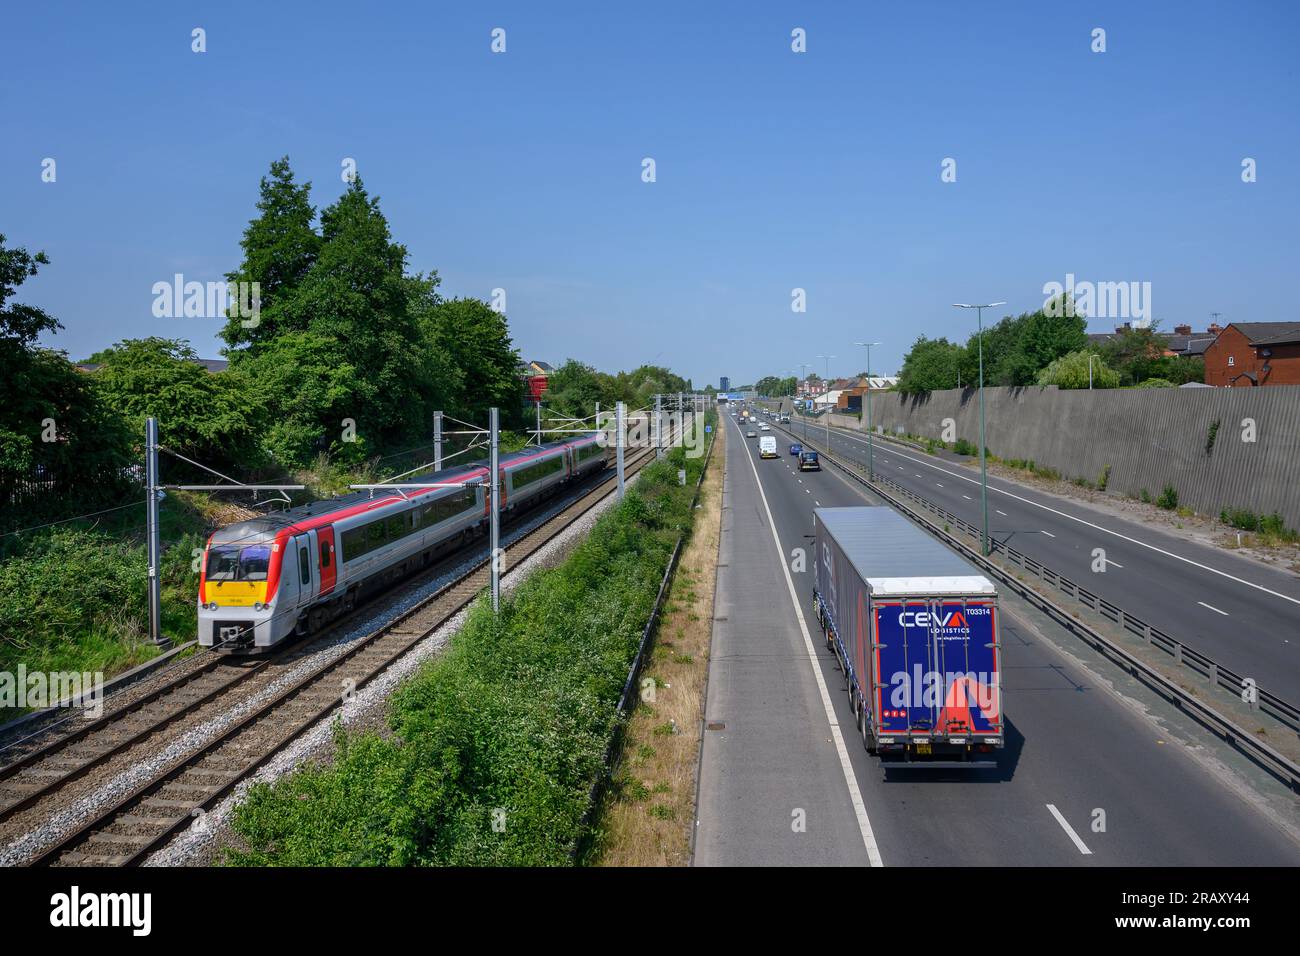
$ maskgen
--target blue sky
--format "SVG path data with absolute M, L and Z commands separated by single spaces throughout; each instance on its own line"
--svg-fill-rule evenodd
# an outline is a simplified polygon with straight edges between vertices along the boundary
M 53 260 L 19 297 L 47 308 L 67 327 L 44 341 L 80 358 L 123 337 L 188 337 L 205 357 L 218 355 L 217 319 L 154 318 L 152 286 L 178 272 L 197 281 L 218 279 L 239 261 L 239 239 L 270 161 L 286 153 L 321 207 L 342 192 L 341 161 L 351 156 L 410 254 L 411 271 L 438 270 L 445 294 L 487 296 L 501 286 L 516 342 L 527 358 L 583 360 L 610 371 L 656 360 L 706 384 L 724 373 L 736 384 L 833 354 L 832 375 L 864 367 L 859 339 L 878 340 L 873 369 L 892 372 L 917 334 L 966 338 L 973 318 L 951 302 L 1007 300 L 1014 313 L 1039 307 L 1047 281 L 1150 281 L 1154 316 L 1167 328 L 1182 322 L 1277 320 L 1291 314 L 1297 260 L 1300 3 L 562 3 L 513 4 L 24 4 L 7 10 L 0 51 L 6 70 L 0 156 L 0 232 Z M 192 28 L 207 30 L 207 53 L 190 52 Z M 1257 160 L 1258 182 L 1241 182 L 1242 158 Z M 506 29 L 506 53 L 490 52 L 492 28 Z M 790 31 L 807 30 L 807 53 L 792 53 Z M 807 313 L 791 312 L 793 288 L 807 290 Z M 1106 29 L 1106 53 L 1090 52 L 1093 28 Z M 655 158 L 657 182 L 641 182 L 642 158 Z M 955 158 L 957 182 L 940 182 L 940 163 Z M 41 182 L 43 158 L 57 160 L 57 182 Z

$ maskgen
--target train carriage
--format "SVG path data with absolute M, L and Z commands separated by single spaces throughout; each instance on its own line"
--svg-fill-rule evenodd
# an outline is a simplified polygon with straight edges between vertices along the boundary
M 227 652 L 246 653 L 271 649 L 295 634 L 306 634 L 353 608 L 357 601 L 462 546 L 487 531 L 490 515 L 488 468 L 482 463 L 414 477 L 411 484 L 429 480 L 429 489 L 374 497 L 365 491 L 226 526 L 210 536 L 200 573 L 198 604 L 198 637 L 200 645 Z M 499 466 L 503 511 L 519 512 L 558 492 L 565 484 L 605 467 L 607 452 L 594 435 L 542 445 L 500 457 Z

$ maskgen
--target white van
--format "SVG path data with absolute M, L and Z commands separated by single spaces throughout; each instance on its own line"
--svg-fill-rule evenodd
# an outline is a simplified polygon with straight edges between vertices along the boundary
M 776 440 L 776 436 L 765 435 L 760 438 L 760 458 L 778 458 Z

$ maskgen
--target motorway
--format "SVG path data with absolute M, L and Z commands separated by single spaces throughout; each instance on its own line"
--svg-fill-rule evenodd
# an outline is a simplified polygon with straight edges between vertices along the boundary
M 1187 644 L 1291 703 L 1300 703 L 1300 581 L 1296 576 L 1073 501 L 990 476 L 988 505 L 990 537 L 1028 556 Z M 875 470 L 978 528 L 981 524 L 979 471 L 949 458 L 937 458 L 890 442 L 875 442 Z M 867 466 L 867 435 L 831 428 L 831 448 L 834 454 Z M 1095 548 L 1104 548 L 1106 573 L 1093 572 Z M 810 438 L 824 445 L 825 429 L 809 423 Z M 802 423 L 792 422 L 794 441 L 802 440 Z
M 813 507 L 868 505 L 862 491 L 832 470 L 799 474 L 782 444 L 779 460 L 761 460 L 753 441 L 724 413 L 736 439 L 728 442 L 715 620 L 706 705 L 694 864 L 702 865 L 1298 865 L 1300 847 L 1291 831 L 1199 760 L 1163 728 L 1081 664 L 1088 649 L 1061 633 L 1069 655 L 1054 646 L 1004 597 L 1003 633 L 1007 744 L 995 770 L 885 772 L 857 737 L 838 666 L 809 610 L 813 574 L 783 560 L 796 549 L 809 549 Z M 1097 809 L 1105 812 L 1104 833 L 1091 827 Z

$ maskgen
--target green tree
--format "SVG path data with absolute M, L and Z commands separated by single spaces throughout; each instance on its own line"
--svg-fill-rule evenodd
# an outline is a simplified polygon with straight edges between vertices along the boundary
M 594 414 L 596 404 L 600 402 L 604 410 L 610 410 L 612 406 L 604 401 L 603 397 L 609 389 L 609 383 L 601 378 L 608 379 L 592 367 L 570 357 L 548 377 L 548 387 L 543 399 L 546 407 L 562 415 L 573 418 L 584 418 Z
M 440 302 L 428 310 L 425 340 L 444 357 L 453 369 L 459 386 L 458 395 L 449 404 L 451 413 L 469 421 L 486 424 L 488 409 L 493 406 L 500 408 L 508 423 L 521 423 L 524 386 L 520 370 L 520 357 L 512 343 L 506 318 L 479 299 L 457 298 Z
M 1158 323 L 1153 322 L 1150 326 L 1138 327 L 1127 325 L 1103 345 L 1101 351 L 1111 365 L 1119 371 L 1122 385 L 1134 385 L 1148 378 L 1160 376 L 1165 371 L 1163 362 L 1170 339 L 1158 330 Z
M 7 248 L 5 235 L 0 237 L 0 406 L 0 524 L 9 527 L 41 518 L 63 516 L 71 505 L 88 508 L 117 500 L 129 487 L 123 470 L 132 463 L 130 437 L 119 418 L 99 400 L 86 376 L 73 367 L 62 353 L 40 348 L 36 343 L 39 334 L 57 332 L 62 326 L 40 307 L 12 301 L 19 287 L 49 261 L 43 252 L 32 254 L 22 247 Z M 26 490 L 32 480 L 39 483 L 35 492 Z
M 161 444 L 216 470 L 246 472 L 260 465 L 263 457 L 259 442 L 266 412 L 244 374 L 238 371 L 210 372 L 197 363 L 197 354 L 187 341 L 153 337 L 122 341 L 92 357 L 101 367 L 89 376 L 104 403 L 122 416 L 133 434 L 142 434 L 147 416 L 158 418 Z
M 907 354 L 899 377 L 898 390 L 906 394 L 925 394 L 935 390 L 956 388 L 959 368 L 964 358 L 962 346 L 949 342 L 946 338 L 930 339 L 923 335 L 917 339 Z M 968 382 L 973 379 L 963 378 Z
M 255 391 L 252 401 L 274 411 L 268 415 L 262 438 L 263 447 L 283 465 L 305 467 L 322 454 L 348 464 L 358 464 L 374 451 L 366 430 L 345 431 L 345 419 L 354 418 L 355 398 L 362 391 L 357 368 L 349 362 L 340 342 L 318 333 L 308 331 L 285 333 L 259 349 L 240 363 L 240 369 Z
M 1092 387 L 1098 389 L 1119 387 L 1120 377 L 1118 373 L 1107 365 L 1102 357 L 1089 350 L 1076 350 L 1053 361 L 1037 374 L 1037 385 L 1054 385 L 1062 389 L 1085 389 L 1089 387 L 1089 363 L 1091 358 Z
M 231 285 L 242 282 L 258 284 L 260 311 L 255 325 L 246 326 L 242 316 L 232 315 L 220 335 L 232 347 L 254 346 L 271 340 L 283 332 L 304 329 L 301 309 L 290 318 L 286 316 L 284 307 L 316 261 L 322 240 L 313 227 L 316 211 L 310 200 L 311 183 L 297 184 L 288 157 L 284 156 L 271 164 L 269 177 L 262 177 L 258 204 L 259 216 L 248 223 L 242 239 L 243 263 L 226 277 Z

